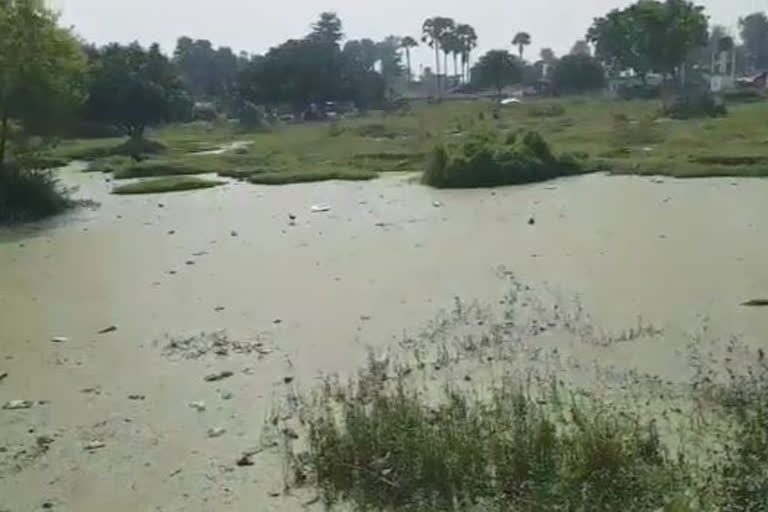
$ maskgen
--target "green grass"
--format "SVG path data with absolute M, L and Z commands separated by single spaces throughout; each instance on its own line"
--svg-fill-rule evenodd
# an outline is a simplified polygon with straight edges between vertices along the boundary
M 168 177 L 142 180 L 134 183 L 120 185 L 115 187 L 112 192 L 113 194 L 122 195 L 152 194 L 161 193 L 178 192 L 192 190 L 212 188 L 223 184 L 223 181 L 215 180 L 210 180 L 187 176 L 172 176 Z
M 403 341 L 406 351 L 368 359 L 368 363 L 346 382 L 333 376 L 305 393 L 292 389 L 268 419 L 265 439 L 282 436 L 286 486 L 312 486 L 327 507 L 347 503 L 353 510 L 527 512 L 558 510 L 617 512 L 764 511 L 768 494 L 768 365 L 764 353 L 733 341 L 725 344 L 721 361 L 691 352 L 692 380 L 669 383 L 655 376 L 634 373 L 577 385 L 568 371 L 586 369 L 575 361 L 572 368 L 553 346 L 542 349 L 537 335 L 546 324 L 548 331 L 573 336 L 592 349 L 645 342 L 661 333 L 651 326 L 639 326 L 618 335 L 600 335 L 575 308 L 545 306 L 515 282 L 498 318 L 479 307 L 457 302 L 455 310 L 434 323 L 434 330 Z M 536 366 L 549 358 L 556 366 Z
M 473 132 L 496 132 L 503 140 L 509 133 L 539 132 L 557 154 L 576 153 L 588 156 L 587 168 L 619 173 L 661 174 L 679 177 L 720 176 L 765 176 L 766 137 L 762 124 L 768 116 L 768 101 L 729 105 L 728 117 L 710 119 L 672 120 L 659 117 L 659 101 L 621 101 L 589 97 L 545 100 L 529 100 L 529 104 L 502 108 L 490 101 L 445 102 L 439 105 L 418 106 L 403 114 L 376 113 L 332 122 L 272 126 L 269 131 L 241 132 L 228 123 L 193 123 L 185 125 L 171 125 L 148 132 L 148 137 L 163 144 L 164 150 L 153 153 L 147 162 L 139 164 L 114 160 L 114 156 L 125 154 L 124 139 L 106 139 L 63 141 L 50 155 L 59 159 L 77 158 L 90 160 L 107 159 L 107 163 L 94 162 L 94 168 L 113 168 L 119 178 L 212 172 L 242 178 L 258 174 L 287 173 L 291 175 L 335 176 L 333 169 L 351 169 L 369 172 L 424 172 L 435 148 L 459 143 Z M 253 142 L 247 148 L 218 155 L 189 155 L 195 152 L 213 149 L 234 141 Z
M 348 169 L 339 169 L 337 170 L 311 171 L 303 172 L 268 172 L 252 174 L 246 180 L 253 184 L 277 185 L 335 180 L 360 181 L 369 180 L 379 176 L 376 172 L 362 170 Z

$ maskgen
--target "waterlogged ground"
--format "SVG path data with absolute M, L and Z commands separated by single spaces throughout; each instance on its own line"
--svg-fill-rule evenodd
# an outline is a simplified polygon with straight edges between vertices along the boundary
M 365 358 L 367 345 L 383 349 L 420 330 L 442 310 L 454 307 L 454 297 L 495 303 L 508 286 L 499 276 L 501 266 L 534 288 L 561 295 L 567 303 L 575 294 L 597 327 L 613 333 L 642 321 L 665 331 L 647 343 L 591 350 L 586 357 L 623 370 L 638 368 L 671 380 L 688 374 L 683 354 L 692 335 L 708 325 L 708 339 L 742 334 L 749 345 L 760 344 L 768 326 L 768 310 L 739 306 L 745 300 L 768 297 L 768 181 L 728 179 L 684 181 L 594 175 L 539 185 L 495 190 L 437 191 L 413 184 L 406 175 L 362 183 L 324 183 L 271 188 L 235 183 L 213 190 L 157 196 L 113 197 L 104 176 L 65 170 L 65 182 L 81 186 L 78 194 L 102 202 L 99 209 L 84 209 L 46 224 L 0 232 L 0 377 L 0 401 L 29 400 L 30 409 L 0 411 L 0 510 L 136 511 L 303 510 L 312 492 L 284 497 L 280 455 L 270 449 L 251 456 L 252 466 L 237 466 L 239 456 L 262 447 L 261 429 L 273 402 L 289 386 L 311 387 L 322 373 L 353 371 Z M 223 372 L 233 374 L 212 382 L 204 377 Z M 329 205 L 329 212 L 311 213 L 314 205 Z M 194 338 L 226 328 L 226 335 Z

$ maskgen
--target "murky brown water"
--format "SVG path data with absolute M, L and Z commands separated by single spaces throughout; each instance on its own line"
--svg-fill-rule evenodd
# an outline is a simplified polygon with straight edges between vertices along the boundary
M 647 178 L 590 176 L 538 185 L 497 190 L 435 191 L 394 176 L 367 183 L 326 183 L 269 188 L 234 183 L 218 189 L 161 196 L 112 197 L 102 175 L 67 173 L 67 181 L 81 185 L 80 195 L 104 202 L 100 209 L 79 211 L 38 227 L 0 231 L 0 372 L 10 373 L 0 384 L 0 403 L 15 399 L 50 401 L 24 411 L 0 411 L 0 510 L 34 511 L 50 500 L 58 511 L 301 510 L 301 501 L 267 496 L 282 483 L 282 474 L 274 455 L 264 454 L 251 469 L 232 464 L 241 451 L 256 444 L 271 398 L 289 373 L 308 387 L 319 373 L 350 370 L 363 359 L 366 345 L 386 346 L 451 305 L 454 296 L 494 301 L 502 288 L 496 269 L 503 264 L 525 282 L 558 290 L 566 297 L 577 293 L 597 324 L 611 330 L 635 324 L 638 315 L 671 333 L 651 350 L 637 351 L 619 364 L 654 366 L 671 373 L 668 356 L 685 343 L 684 332 L 696 330 L 705 318 L 715 334 L 742 334 L 753 343 L 762 341 L 768 325 L 768 310 L 739 307 L 743 300 L 768 296 L 768 181 L 733 179 L 653 182 Z M 248 338 L 260 334 L 274 352 L 263 358 L 173 360 L 161 356 L 162 337 L 221 328 Z M 203 382 L 203 376 L 218 370 L 232 370 L 236 376 L 218 383 Z M 47 453 L 35 451 L 35 438 L 41 434 L 55 437 Z M 208 440 L 206 430 L 221 425 L 228 430 L 223 437 Z M 106 447 L 88 453 L 83 448 L 91 440 L 104 440 Z M 311 213 L 311 206 L 326 203 L 333 207 L 328 213 Z M 206 401 L 207 410 L 200 413 L 187 406 L 192 401 Z M 96 332 L 114 323 L 118 331 L 100 336 Z M 65 343 L 51 343 L 53 336 L 70 338 Z M 131 394 L 147 395 L 145 400 L 128 400 Z M 297 216 L 296 226 L 289 226 L 289 213 Z M 220 397 L 227 390 L 235 395 L 230 401 Z

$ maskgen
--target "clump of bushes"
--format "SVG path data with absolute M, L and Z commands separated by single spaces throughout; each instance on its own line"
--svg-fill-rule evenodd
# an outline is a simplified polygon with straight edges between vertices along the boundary
M 30 170 L 22 168 L 15 164 L 6 163 L 0 170 L 0 224 L 35 220 L 58 214 L 71 207 L 76 203 L 69 198 L 66 191 L 61 189 L 51 172 L 44 170 Z
M 455 146 L 439 145 L 433 150 L 427 169 L 423 176 L 423 183 L 440 188 L 458 188 L 487 187 L 519 184 L 543 181 L 563 176 L 575 175 L 586 172 L 582 163 L 571 157 L 554 155 L 549 145 L 538 132 L 532 131 L 526 133 L 521 137 L 514 133 L 507 134 L 505 139 L 501 140 L 497 132 L 478 132 L 470 135 L 461 143 Z
M 707 92 L 692 93 L 679 95 L 669 104 L 665 106 L 662 110 L 663 115 L 675 119 L 683 120 L 687 119 L 709 117 L 713 118 L 718 117 L 722 117 L 727 115 L 727 108 L 722 100 Z

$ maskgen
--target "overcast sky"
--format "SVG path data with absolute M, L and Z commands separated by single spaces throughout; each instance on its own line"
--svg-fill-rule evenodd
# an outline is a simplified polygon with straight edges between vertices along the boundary
M 516 31 L 524 30 L 530 32 L 534 42 L 529 52 L 537 56 L 541 47 L 551 47 L 559 55 L 569 50 L 575 40 L 582 38 L 593 18 L 613 8 L 630 4 L 626 0 L 348 0 L 50 0 L 54 7 L 60 10 L 63 24 L 73 25 L 78 33 L 86 39 L 100 44 L 113 41 L 126 42 L 137 40 L 144 44 L 158 41 L 166 51 L 172 51 L 179 35 L 208 39 L 218 46 L 224 45 L 251 53 L 261 53 L 289 38 L 303 36 L 322 10 L 335 11 L 342 18 L 346 37 L 381 39 L 391 34 L 419 38 L 421 24 L 425 18 L 437 15 L 446 16 L 474 26 L 478 32 L 480 52 L 494 48 L 507 48 Z M 698 0 L 707 10 L 713 22 L 723 24 L 736 31 L 738 17 L 759 10 L 768 10 L 768 0 Z M 414 59 L 429 65 L 429 54 L 422 48 Z

